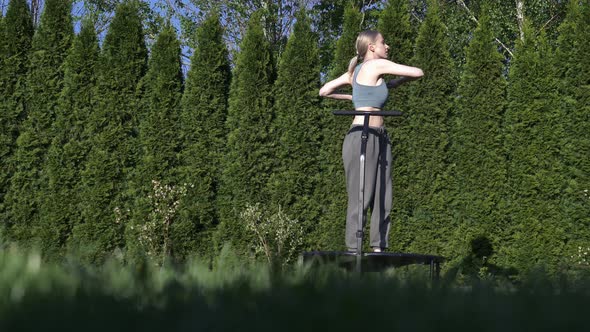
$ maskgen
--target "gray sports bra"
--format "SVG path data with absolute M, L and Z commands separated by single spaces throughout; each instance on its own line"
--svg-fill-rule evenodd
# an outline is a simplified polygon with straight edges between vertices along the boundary
M 353 76 L 352 85 L 352 100 L 355 108 L 364 107 L 373 107 L 377 108 L 382 109 L 388 97 L 388 89 L 384 79 L 381 84 L 377 86 L 372 86 L 364 85 L 357 83 L 356 79 L 361 67 L 363 63 L 361 63 L 355 68 Z

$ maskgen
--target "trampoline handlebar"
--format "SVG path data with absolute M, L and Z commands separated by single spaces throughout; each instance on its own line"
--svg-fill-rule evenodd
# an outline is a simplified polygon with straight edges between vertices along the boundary
M 383 116 L 403 116 L 403 113 L 399 111 L 367 111 L 347 110 L 335 110 L 331 112 L 335 115 L 350 115 L 348 116 L 355 115 L 364 115 Z

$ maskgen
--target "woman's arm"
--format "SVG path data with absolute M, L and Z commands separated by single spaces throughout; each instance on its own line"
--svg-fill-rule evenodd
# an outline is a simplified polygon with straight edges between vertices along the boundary
M 373 60 L 371 65 L 375 68 L 379 75 L 383 75 L 387 74 L 391 75 L 402 76 L 397 79 L 393 79 L 387 82 L 387 88 L 396 88 L 405 83 L 421 78 L 424 74 L 420 68 L 403 65 L 384 59 L 376 59 L 378 60 Z
M 414 77 L 404 76 L 403 77 L 396 79 L 392 79 L 387 82 L 387 87 L 391 89 L 392 88 L 396 88 L 405 83 L 418 79 L 419 78 Z
M 334 99 L 347 100 L 352 100 L 352 95 L 348 94 L 344 94 L 334 93 L 339 88 L 346 85 L 350 85 L 351 80 L 350 75 L 347 71 L 346 73 L 335 79 L 326 83 L 320 90 L 319 93 L 320 96 Z
M 379 75 L 387 74 L 406 77 L 416 79 L 421 78 L 424 74 L 422 69 L 415 67 L 398 64 L 394 62 L 384 59 L 378 59 L 372 61 Z

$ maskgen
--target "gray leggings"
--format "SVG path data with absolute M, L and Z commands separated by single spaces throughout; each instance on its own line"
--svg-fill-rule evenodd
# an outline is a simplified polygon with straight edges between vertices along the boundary
M 370 127 L 366 151 L 365 174 L 365 187 L 364 212 L 366 213 L 370 206 L 372 211 L 370 227 L 370 247 L 388 248 L 388 236 L 390 225 L 390 213 L 392 206 L 392 191 L 391 168 L 392 159 L 391 144 L 387 133 L 383 127 Z M 348 201 L 345 242 L 349 250 L 354 250 L 357 246 L 356 232 L 358 228 L 359 192 L 360 154 L 362 127 L 353 125 L 343 141 L 342 153 L 346 177 L 346 184 L 348 196 Z

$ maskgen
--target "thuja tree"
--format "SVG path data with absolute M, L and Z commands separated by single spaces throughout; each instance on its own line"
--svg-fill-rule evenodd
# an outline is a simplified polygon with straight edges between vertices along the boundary
M 158 36 L 152 48 L 147 72 L 140 82 L 138 89 L 141 95 L 139 130 L 139 144 L 141 149 L 138 162 L 131 174 L 130 185 L 134 201 L 131 210 L 132 219 L 126 230 L 127 253 L 134 252 L 140 254 L 144 252 L 155 258 L 170 255 L 173 248 L 170 240 L 171 226 L 175 220 L 176 214 L 170 214 L 166 212 L 175 210 L 176 206 L 157 207 L 153 204 L 161 193 L 154 192 L 154 188 L 179 185 L 177 181 L 178 152 L 180 144 L 180 138 L 178 134 L 180 108 L 183 86 L 180 55 L 180 45 L 173 27 L 165 26 Z M 151 226 L 154 231 L 146 232 Z M 158 246 L 149 245 L 154 241 Z
M 476 15 L 469 9 L 465 9 L 463 6 L 459 5 L 457 1 L 451 2 L 441 2 L 440 14 L 443 22 L 447 28 L 447 32 L 446 33 L 449 39 L 449 53 L 453 61 L 455 68 L 454 73 L 459 73 L 466 61 L 466 48 L 472 36 L 473 30 L 476 25 L 472 20 L 472 15 Z M 480 7 L 478 1 L 469 1 L 473 10 L 478 9 L 476 7 Z M 459 75 L 450 79 L 459 80 Z
M 31 242 L 33 237 L 41 236 L 40 231 L 48 229 L 46 224 L 39 217 L 47 181 L 46 173 L 43 172 L 49 147 L 53 136 L 52 129 L 59 97 L 63 84 L 63 64 L 73 36 L 73 29 L 71 15 L 71 4 L 67 1 L 50 0 L 45 3 L 44 11 L 41 17 L 40 25 L 33 38 L 29 72 L 27 78 L 27 94 L 26 102 L 27 116 L 23 123 L 17 142 L 17 147 L 14 158 L 17 164 L 6 199 L 7 207 L 10 211 L 11 222 L 20 242 Z
M 558 46 L 556 52 L 558 73 L 560 80 L 559 87 L 561 98 L 561 107 L 564 111 L 565 123 L 563 151 L 567 177 L 567 189 L 565 194 L 566 206 L 566 215 L 569 221 L 567 233 L 573 236 L 570 250 L 576 253 L 581 245 L 587 251 L 587 244 L 590 237 L 589 229 L 590 221 L 590 162 L 587 157 L 590 153 L 590 121 L 588 121 L 590 94 L 588 87 L 590 80 L 589 60 L 587 56 L 590 51 L 590 32 L 590 2 L 584 1 L 581 6 L 578 1 L 570 1 L 567 16 L 559 29 Z
M 391 0 L 379 15 L 378 30 L 382 33 L 386 43 L 390 46 L 390 60 L 405 65 L 411 65 L 411 60 L 413 53 L 413 41 L 415 37 L 410 20 L 410 11 L 407 1 L 401 0 Z M 392 143 L 392 155 L 394 156 L 392 164 L 393 193 L 393 206 L 391 216 L 391 220 L 394 225 L 403 221 L 402 210 L 397 202 L 397 197 L 404 197 L 408 183 L 408 158 L 412 157 L 408 149 L 408 138 L 409 122 L 407 116 L 392 118 L 385 118 L 386 124 Z M 391 91 L 385 110 L 398 110 L 405 113 L 409 112 L 408 105 L 411 84 L 405 84 Z M 386 77 L 386 79 L 394 79 L 397 77 Z M 397 241 L 392 237 L 391 241 Z
M 320 179 L 320 161 L 318 152 L 321 148 L 321 129 L 318 125 L 324 112 L 319 108 L 319 98 L 317 90 L 319 84 L 320 68 L 316 35 L 311 31 L 311 22 L 304 11 L 300 11 L 285 50 L 279 63 L 278 77 L 274 87 L 276 117 L 272 126 L 272 132 L 276 139 L 273 147 L 275 163 L 269 183 L 270 201 L 273 209 L 278 207 L 291 218 L 299 220 L 308 233 L 315 227 L 320 214 L 318 202 L 312 197 Z
M 499 262 L 523 272 L 538 264 L 543 264 L 553 272 L 557 270 L 567 238 L 565 230 L 566 226 L 561 210 L 562 187 L 565 182 L 564 169 L 561 160 L 561 145 L 563 137 L 563 115 L 557 103 L 556 75 L 552 52 L 542 32 L 537 38 L 530 25 L 526 24 L 524 28 L 524 40 L 518 41 L 509 75 L 508 106 L 505 117 L 505 148 L 507 156 L 507 179 L 506 204 L 507 224 L 505 228 L 507 242 L 498 247 Z
M 344 247 L 344 236 L 346 213 L 347 197 L 343 164 L 342 159 L 342 141 L 352 121 L 351 118 L 332 115 L 331 111 L 338 109 L 352 109 L 351 102 L 345 101 L 324 100 L 321 126 L 322 130 L 322 147 L 320 151 L 321 169 L 321 178 L 315 194 L 316 201 L 320 204 L 321 212 L 319 223 L 312 237 L 318 249 L 336 249 Z M 355 45 L 356 39 L 361 29 L 362 15 L 352 2 L 345 9 L 344 13 L 342 33 L 336 44 L 333 67 L 328 77 L 329 81 L 347 72 L 350 60 L 356 55 Z M 351 93 L 350 89 L 342 90 Z
M 2 45 L 0 63 L 0 169 L 3 169 L 0 173 L 0 220 L 6 228 L 7 236 L 13 239 L 11 218 L 5 202 L 5 195 L 9 188 L 11 179 L 16 169 L 14 154 L 20 125 L 25 115 L 25 99 L 26 75 L 28 71 L 28 56 L 34 31 L 32 17 L 28 6 L 25 0 L 14 0 L 10 3 L 0 29 L 0 37 Z
M 448 118 L 454 85 L 448 80 L 452 75 L 452 61 L 449 54 L 445 27 L 441 21 L 437 1 L 430 1 L 426 17 L 419 30 L 412 64 L 423 69 L 425 76 L 419 80 L 411 83 L 412 87 L 407 115 L 409 123 L 408 134 L 408 150 L 411 155 L 407 162 L 407 188 L 404 195 L 398 195 L 397 202 L 402 217 L 406 215 L 410 218 L 392 226 L 392 248 L 442 254 L 448 231 L 445 224 L 445 192 L 448 188 L 445 172 L 447 151 L 449 142 L 448 133 Z
M 40 233 L 44 250 L 49 257 L 59 258 L 64 252 L 74 226 L 82 223 L 79 195 L 81 176 L 81 172 L 84 168 L 89 149 L 88 119 L 93 109 L 96 95 L 96 68 L 98 60 L 99 50 L 98 40 L 91 21 L 84 21 L 79 35 L 75 37 L 73 44 L 64 63 L 64 82 L 63 87 L 56 110 L 54 128 L 54 136 L 48 154 L 45 169 L 47 176 L 47 187 L 44 198 L 41 202 L 41 219 L 44 226 Z
M 251 243 L 238 216 L 248 203 L 268 203 L 268 195 L 265 189 L 271 170 L 272 163 L 271 141 L 277 139 L 269 133 L 273 113 L 272 88 L 274 77 L 272 50 L 263 30 L 259 12 L 251 18 L 247 31 L 241 44 L 230 89 L 229 106 L 227 121 L 228 130 L 227 151 L 222 161 L 223 165 L 221 184 L 220 209 L 221 223 L 217 230 L 216 243 L 232 242 L 238 251 L 249 249 Z
M 413 54 L 413 41 L 415 37 L 412 30 L 410 22 L 410 11 L 407 1 L 399 0 L 390 0 L 380 13 L 379 16 L 377 28 L 382 34 L 386 43 L 390 46 L 389 56 L 391 61 L 401 64 L 409 65 L 411 59 Z M 403 85 L 399 88 L 390 92 L 390 96 L 386 108 L 405 111 L 408 97 L 409 85 Z M 388 119 L 388 121 L 397 126 L 397 119 L 394 121 Z
M 3 37 L 1 42 L 0 40 L 0 58 L 2 62 L 3 62 L 5 55 L 5 39 L 4 35 L 2 35 Z M 0 33 L 4 34 L 4 17 L 3 13 L 1 14 L 0 15 Z
M 81 195 L 83 202 L 81 210 L 84 223 L 76 226 L 73 232 L 73 246 L 77 247 L 83 259 L 94 261 L 100 260 L 114 250 L 124 245 L 123 224 L 127 218 L 129 206 L 126 197 L 128 188 L 126 180 L 134 166 L 138 149 L 137 136 L 136 112 L 138 108 L 137 84 L 146 71 L 147 53 L 143 34 L 142 23 L 137 12 L 137 5 L 133 2 L 126 2 L 118 6 L 104 41 L 102 53 L 99 62 L 99 72 L 97 84 L 97 106 L 89 119 L 88 128 L 92 146 L 82 177 Z
M 220 219 L 216 203 L 222 169 L 222 158 L 226 150 L 226 122 L 231 71 L 228 51 L 223 40 L 223 30 L 218 15 L 212 13 L 197 30 L 196 35 L 197 44 L 191 59 L 191 67 L 187 75 L 186 84 L 181 103 L 182 105 L 180 131 L 182 147 L 180 154 L 179 183 L 186 183 L 190 185 L 180 207 L 178 220 L 173 228 L 174 243 L 179 254 L 186 254 L 195 251 L 203 255 L 211 253 L 211 236 L 215 226 Z
M 488 17 L 485 13 L 479 20 L 479 24 L 466 51 L 466 61 L 459 85 L 450 128 L 451 146 L 449 155 L 452 162 L 449 166 L 452 184 L 449 194 L 452 199 L 450 206 L 453 212 L 453 230 L 455 234 L 451 239 L 453 256 L 463 256 L 464 252 L 459 252 L 468 248 L 468 242 L 478 238 L 485 238 L 496 247 L 500 246 L 498 235 L 503 224 L 502 209 L 500 205 L 503 189 L 502 185 L 505 181 L 505 164 L 501 131 L 500 127 L 505 105 L 505 92 L 506 84 L 503 74 L 502 56 L 498 51 L 490 26 Z

